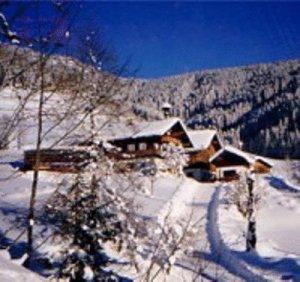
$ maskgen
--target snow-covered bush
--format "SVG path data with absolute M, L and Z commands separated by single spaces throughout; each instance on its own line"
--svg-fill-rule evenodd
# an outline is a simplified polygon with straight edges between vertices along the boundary
M 165 161 L 165 164 L 166 170 L 178 175 L 182 175 L 184 166 L 187 164 L 188 158 L 184 151 L 184 149 L 180 146 L 172 145 L 174 144 L 164 143 L 161 148 L 162 152 L 161 154 Z
M 168 275 L 169 275 L 175 263 L 177 258 L 183 255 L 191 245 L 195 236 L 193 232 L 192 219 L 192 214 L 191 212 L 184 221 L 174 221 L 169 217 L 170 213 L 166 215 L 161 222 L 152 222 L 151 227 L 152 232 L 143 244 L 147 246 L 144 251 L 144 255 L 148 262 L 146 269 L 141 279 L 143 281 L 159 281 Z
M 227 205 L 235 205 L 239 212 L 246 218 L 249 212 L 250 206 L 254 205 L 255 210 L 259 209 L 263 201 L 265 195 L 265 191 L 264 186 L 260 184 L 258 179 L 251 178 L 245 175 L 242 175 L 240 180 L 233 184 L 227 186 L 226 196 L 225 200 Z M 252 197 L 251 202 L 249 198 L 252 194 L 249 194 L 249 183 L 253 180 L 253 186 Z
M 262 205 L 265 194 L 265 190 L 263 185 L 259 183 L 259 179 L 254 177 L 250 175 L 244 175 L 238 182 L 232 185 L 228 185 L 225 197 L 225 204 L 230 205 L 234 205 L 247 221 L 246 240 L 246 247 L 247 251 L 255 249 L 257 240 L 256 233 L 256 226 L 257 212 Z

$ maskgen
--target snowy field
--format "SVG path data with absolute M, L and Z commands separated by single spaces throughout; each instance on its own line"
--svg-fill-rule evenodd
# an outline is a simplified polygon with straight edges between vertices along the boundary
M 89 123 L 89 119 L 85 120 L 74 132 L 70 131 L 82 120 L 82 114 L 74 115 L 66 115 L 63 121 L 57 124 L 59 117 L 67 113 L 71 113 L 76 111 L 76 106 L 70 106 L 70 101 L 61 93 L 45 93 L 44 113 L 52 113 L 45 115 L 43 122 L 43 131 L 45 134 L 42 139 L 42 148 L 52 147 L 66 132 L 71 132 L 58 145 L 60 146 L 69 145 L 75 142 L 86 140 L 86 132 L 85 128 Z M 38 95 L 31 96 L 26 103 L 24 102 L 27 92 L 23 90 L 17 90 L 7 87 L 1 90 L 0 118 L 14 116 L 20 109 L 21 105 L 24 105 L 24 109 L 20 118 L 21 120 L 16 129 L 10 138 L 10 148 L 19 149 L 30 149 L 34 148 L 36 142 L 37 128 L 37 119 Z M 123 135 L 130 130 L 126 123 L 126 118 L 121 116 L 117 118 L 115 116 L 113 122 L 105 113 L 105 109 L 97 115 L 96 122 L 96 130 L 101 130 L 101 139 L 108 139 L 118 135 Z
M 135 191 L 134 198 L 140 207 L 138 211 L 141 216 L 160 222 L 168 215 L 169 223 L 180 226 L 191 216 L 194 229 L 188 245 L 185 250 L 176 256 L 176 260 L 171 272 L 167 277 L 166 281 L 206 281 L 216 280 L 225 281 L 281 280 L 298 281 L 300 277 L 300 223 L 299 219 L 300 207 L 300 196 L 299 187 L 291 174 L 278 174 L 285 162 L 277 162 L 274 169 L 276 176 L 262 176 L 265 192 L 264 203 L 258 213 L 257 224 L 258 240 L 256 253 L 249 254 L 245 253 L 245 222 L 243 218 L 235 208 L 224 205 L 223 197 L 227 187 L 219 183 L 200 183 L 190 178 L 161 174 L 155 177 L 153 184 L 153 192 L 149 192 L 150 179 L 146 177 L 141 177 L 140 181 L 144 183 L 145 191 Z M 2 151 L 0 155 L 0 220 L 1 242 L 2 246 L 14 244 L 10 251 L 11 260 L 6 252 L 2 252 L 0 258 L 0 281 L 6 281 L 8 268 L 12 278 L 17 276 L 16 281 L 39 281 L 38 276 L 18 265 L 22 260 L 26 238 L 24 231 L 24 222 L 27 212 L 32 173 L 20 173 L 14 167 L 22 158 L 22 152 Z M 35 231 L 36 245 L 40 254 L 50 254 L 55 248 L 51 240 L 46 240 L 51 231 L 43 219 L 43 206 L 54 191 L 63 177 L 72 177 L 56 173 L 42 172 L 39 184 L 37 198 L 37 213 L 40 217 Z M 123 273 L 138 281 L 140 277 L 130 269 L 122 269 Z M 48 275 L 47 271 L 36 269 L 39 274 Z M 37 246 L 45 240 L 41 248 Z M 156 281 L 161 281 L 163 277 L 158 277 Z M 17 242 L 13 243 L 17 237 Z
M 200 268 L 195 262 L 199 263 L 199 255 L 195 255 L 200 250 L 209 253 L 209 245 L 205 237 L 206 219 L 206 212 L 211 196 L 214 191 L 214 184 L 200 184 L 192 179 L 184 177 L 177 177 L 169 175 L 160 175 L 155 180 L 152 194 L 137 192 L 135 197 L 140 206 L 139 213 L 143 216 L 152 218 L 158 221 L 163 221 L 167 214 L 169 222 L 176 224 L 183 222 L 192 214 L 196 234 L 193 239 L 194 245 L 189 246 L 189 250 L 187 254 L 181 254 L 177 259 L 175 266 L 169 276 L 168 281 L 179 281 L 184 277 L 195 277 L 199 276 L 199 271 L 205 271 L 208 277 L 213 277 L 218 267 L 214 262 L 202 263 Z M 24 243 L 26 239 L 23 224 L 27 211 L 26 211 L 29 201 L 30 181 L 33 173 L 20 173 L 11 167 L 11 162 L 19 161 L 21 157 L 20 153 L 2 152 L 0 165 L 1 187 L 0 212 L 0 228 L 2 235 L 5 231 L 5 235 L 2 239 L 2 244 L 11 244 L 15 238 L 20 237 L 17 243 L 10 250 L 13 262 L 19 263 L 24 252 Z M 62 180 L 62 175 L 55 173 L 42 172 L 41 175 L 37 197 L 37 214 L 41 215 L 43 206 L 55 189 L 58 182 Z M 36 246 L 45 240 L 48 235 L 47 223 L 41 218 L 37 221 L 36 230 Z M 46 253 L 53 250 L 52 242 L 49 241 L 37 250 L 41 253 Z M 218 275 L 222 275 L 229 278 L 233 276 L 224 269 L 220 267 Z M 148 185 L 150 180 L 146 178 L 141 180 Z M 133 274 L 132 277 L 138 279 L 138 275 Z

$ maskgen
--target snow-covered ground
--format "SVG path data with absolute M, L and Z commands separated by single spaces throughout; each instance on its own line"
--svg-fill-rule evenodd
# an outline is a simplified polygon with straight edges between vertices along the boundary
M 200 183 L 190 178 L 165 174 L 158 175 L 153 182 L 153 193 L 149 193 L 150 178 L 145 177 L 140 179 L 149 192 L 135 191 L 134 198 L 140 207 L 139 214 L 162 223 L 167 214 L 169 223 L 175 225 L 183 225 L 190 217 L 193 227 L 193 231 L 184 252 L 179 253 L 170 274 L 166 277 L 166 281 L 218 280 L 222 281 L 261 280 L 299 279 L 300 269 L 299 263 L 300 251 L 300 237 L 299 206 L 300 197 L 295 179 L 290 179 L 290 174 L 279 175 L 277 165 L 283 167 L 283 162 L 277 162 L 274 175 L 262 177 L 265 184 L 266 194 L 264 201 L 257 218 L 257 230 L 258 234 L 257 253 L 250 254 L 244 253 L 245 241 L 244 237 L 245 225 L 244 219 L 234 207 L 225 207 L 223 200 L 224 192 L 226 188 L 219 183 Z M 20 258 L 24 250 L 24 243 L 26 239 L 24 231 L 24 222 L 27 212 L 32 173 L 20 173 L 12 167 L 22 158 L 22 152 L 1 151 L 0 156 L 0 230 L 2 234 L 9 228 L 11 228 L 1 240 L 1 244 L 10 244 L 20 235 L 18 241 L 10 251 L 12 258 Z M 40 179 L 37 197 L 37 212 L 41 214 L 43 205 L 51 195 L 64 176 L 57 173 L 42 172 Z M 35 275 L 31 278 L 32 272 L 25 270 L 7 257 L 0 258 L 0 269 L 5 265 L 5 271 L 9 270 L 12 275 L 21 275 L 11 280 L 24 281 L 23 275 L 33 281 L 39 277 Z M 37 223 L 35 235 L 37 245 L 47 237 L 50 231 L 47 227 L 47 223 L 40 219 Z M 39 250 L 40 254 L 54 250 L 53 242 L 47 241 Z M 128 275 L 139 281 L 139 275 L 128 270 Z M 158 277 L 158 282 L 164 278 Z M 0 281 L 6 281 L 1 278 L 1 270 Z M 286 189 L 286 184 L 291 189 Z
M 245 240 L 246 222 L 235 206 L 228 206 L 222 199 L 225 195 L 226 188 L 223 189 L 220 196 L 220 203 L 218 211 L 219 218 L 218 225 L 224 243 L 238 258 L 249 266 L 253 271 L 273 280 L 289 279 L 297 282 L 300 278 L 300 193 L 299 186 L 290 183 L 295 183 L 295 179 L 288 179 L 286 169 L 279 174 L 283 164 L 282 160 L 275 164 L 273 175 L 259 177 L 261 188 L 265 190 L 262 204 L 257 215 L 257 248 L 256 253 L 248 254 L 245 251 Z
M 286 257 L 288 256 L 296 258 L 300 258 L 300 191 L 296 194 L 288 192 L 270 191 L 273 188 L 268 188 L 269 192 L 265 201 L 265 204 L 259 212 L 258 217 L 258 235 L 260 240 L 258 248 L 262 254 L 268 256 L 272 255 L 272 250 L 279 252 Z
M 175 266 L 168 277 L 167 281 L 179 281 L 184 278 L 199 276 L 199 272 L 213 278 L 218 268 L 219 275 L 229 277 L 233 276 L 213 262 L 201 262 L 201 269 L 199 269 L 200 251 L 209 253 L 209 245 L 206 238 L 205 232 L 207 207 L 210 201 L 210 198 L 214 191 L 214 184 L 201 184 L 192 179 L 181 176 L 181 177 L 164 174 L 157 177 L 154 182 L 152 194 L 140 192 L 136 192 L 135 199 L 140 207 L 139 213 L 147 218 L 152 218 L 158 221 L 163 221 L 167 214 L 169 224 L 183 224 L 192 215 L 192 221 L 195 226 L 195 235 L 190 245 L 186 254 L 182 254 L 177 258 Z M 32 173 L 20 173 L 11 166 L 11 163 L 18 161 L 22 157 L 19 151 L 14 153 L 7 151 L 1 152 L 0 171 L 1 194 L 0 203 L 0 230 L 3 234 L 7 229 L 11 228 L 2 239 L 2 244 L 10 244 L 20 235 L 18 241 L 10 251 L 13 258 L 20 258 L 24 252 L 24 243 L 26 239 L 24 231 L 24 220 L 26 216 L 30 193 L 30 189 Z M 62 180 L 63 175 L 56 173 L 42 172 L 40 178 L 37 196 L 37 214 L 41 214 L 43 205 L 51 195 L 57 186 L 57 183 Z M 47 223 L 40 219 L 36 224 L 35 234 L 36 240 L 35 242 L 38 246 L 48 235 Z M 49 239 L 42 247 L 38 249 L 39 252 L 45 253 L 54 249 Z M 150 179 L 140 179 L 149 185 Z M 134 275 L 138 280 L 138 274 Z
M 0 281 L 3 282 L 10 282 L 14 281 L 27 282 L 40 282 L 45 281 L 45 279 L 41 277 L 21 266 L 11 261 L 9 255 L 6 251 L 1 250 L 0 253 Z
M 209 237 L 214 237 L 214 234 L 207 235 L 208 216 L 207 211 L 216 188 L 216 184 L 212 183 L 200 183 L 191 178 L 187 178 L 184 176 L 179 177 L 166 174 L 162 174 L 154 181 L 153 195 L 138 194 L 136 198 L 141 207 L 140 212 L 145 216 L 154 218 L 163 224 L 165 218 L 168 218 L 167 223 L 175 227 L 177 226 L 181 227 L 190 220 L 191 231 L 193 234 L 185 247 L 185 251 L 177 256 L 175 263 L 171 271 L 166 277 L 162 275 L 157 277 L 157 281 L 210 281 L 217 278 L 221 280 L 232 281 L 238 281 L 240 278 L 233 275 L 222 265 L 218 263 L 219 256 L 211 253 Z M 132 277 L 139 281 L 139 274 Z
M 50 147 L 55 143 L 65 134 L 69 132 L 67 137 L 58 144 L 61 145 L 68 145 L 76 142 L 85 140 L 86 136 L 86 132 L 85 128 L 89 122 L 87 118 L 73 133 L 72 129 L 80 122 L 83 117 L 82 113 L 74 114 L 75 111 L 78 111 L 78 106 L 72 104 L 70 100 L 67 96 L 61 93 L 47 93 L 46 91 L 43 114 L 43 132 L 47 134 L 43 137 L 42 148 Z M 20 122 L 10 137 L 10 149 L 16 149 L 19 145 L 20 149 L 29 149 L 34 148 L 36 142 L 37 128 L 37 111 L 39 99 L 38 93 L 33 94 L 27 99 L 28 92 L 10 87 L 6 87 L 1 90 L 0 115 L 0 119 L 14 116 L 23 105 L 24 107 Z M 96 130 L 101 130 L 101 138 L 105 139 L 118 135 L 124 135 L 130 129 L 126 124 L 127 119 L 121 115 L 118 119 L 114 118 L 114 121 L 106 114 L 104 109 L 101 109 L 96 118 Z M 58 122 L 60 116 L 64 116 L 63 122 Z M 65 113 L 74 113 L 69 115 Z M 83 106 L 81 101 L 80 105 Z

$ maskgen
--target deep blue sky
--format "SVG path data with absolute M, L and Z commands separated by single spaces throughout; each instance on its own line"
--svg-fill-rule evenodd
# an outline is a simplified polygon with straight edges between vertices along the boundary
M 77 28 L 101 28 L 122 60 L 131 57 L 131 69 L 139 68 L 137 76 L 147 78 L 165 76 L 195 70 L 250 64 L 260 62 L 270 62 L 300 57 L 300 2 L 171 2 L 83 2 L 82 11 L 77 21 Z

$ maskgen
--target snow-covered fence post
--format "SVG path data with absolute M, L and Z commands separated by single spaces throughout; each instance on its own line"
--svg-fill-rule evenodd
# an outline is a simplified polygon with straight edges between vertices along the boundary
M 253 191 L 254 187 L 254 181 L 251 177 L 247 177 L 247 181 L 248 201 L 247 205 L 248 209 L 247 216 L 247 223 L 246 244 L 246 249 L 248 252 L 252 250 L 255 250 L 256 246 L 257 237 L 256 236 L 256 223 L 255 210 L 254 203 L 255 205 L 254 199 L 254 195 Z

